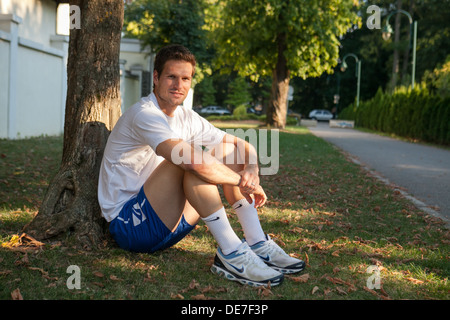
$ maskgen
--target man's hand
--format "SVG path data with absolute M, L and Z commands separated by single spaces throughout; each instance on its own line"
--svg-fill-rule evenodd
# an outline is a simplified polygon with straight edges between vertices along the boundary
M 248 193 L 241 189 L 241 193 L 242 193 L 249 203 L 254 203 L 254 208 L 262 207 L 265 203 L 267 201 L 267 197 L 263 189 L 259 184 L 258 186 L 252 193 Z
M 241 176 L 241 180 L 239 186 L 242 189 L 240 190 L 250 194 L 251 194 L 256 190 L 259 185 L 260 181 L 258 173 L 259 173 L 258 167 L 255 165 L 247 165 L 243 171 L 239 172 Z
M 245 197 L 249 203 L 255 202 L 253 203 L 256 208 L 264 205 L 267 199 L 267 197 L 263 189 L 260 185 L 260 181 L 258 173 L 259 173 L 258 167 L 255 165 L 247 165 L 245 169 L 239 173 L 241 176 L 241 181 L 239 185 L 241 192 Z

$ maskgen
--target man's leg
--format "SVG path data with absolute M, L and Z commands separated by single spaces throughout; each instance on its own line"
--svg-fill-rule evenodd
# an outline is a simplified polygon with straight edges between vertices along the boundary
M 188 224 L 195 225 L 200 217 L 204 220 L 220 247 L 226 252 L 230 252 L 234 250 L 241 244 L 240 240 L 232 229 L 223 206 L 217 186 L 207 183 L 191 173 L 187 172 L 165 160 L 154 172 L 147 181 L 144 186 L 144 191 L 147 198 L 160 219 L 170 231 L 174 231 L 177 227 L 183 214 Z
M 151 175 L 144 185 L 144 191 L 150 203 L 162 222 L 171 230 L 175 230 L 185 209 L 186 220 L 193 219 L 198 220 L 199 216 L 203 219 L 219 245 L 213 265 L 211 269 L 214 273 L 225 276 L 229 280 L 237 281 L 241 283 L 255 285 L 280 284 L 283 279 L 283 274 L 265 265 L 249 247 L 246 242 L 242 243 L 231 228 L 216 185 L 209 184 L 191 173 L 186 172 L 169 162 L 165 161 Z M 223 253 L 222 248 L 232 252 L 228 254 Z
M 268 236 L 264 232 L 261 226 L 257 210 L 254 206 L 247 201 L 240 191 L 239 187 L 224 185 L 223 188 L 225 197 L 234 210 L 243 229 L 246 241 L 252 250 L 271 267 L 283 273 L 294 273 L 302 271 L 305 267 L 305 263 L 298 259 L 289 256 Z M 229 167 L 234 171 L 239 172 L 243 170 L 243 165 L 239 164 L 237 151 L 232 144 L 225 144 L 224 147 L 215 152 L 215 156 L 222 160 Z
M 265 234 L 261 226 L 257 210 L 254 206 L 248 202 L 241 192 L 238 186 L 223 185 L 224 196 L 232 207 L 236 214 L 243 229 L 246 240 L 250 246 L 258 242 L 266 240 Z M 219 148 L 213 149 L 213 154 L 226 165 L 235 172 L 239 172 L 243 170 L 244 166 L 237 151 L 237 150 L 233 144 L 224 144 Z

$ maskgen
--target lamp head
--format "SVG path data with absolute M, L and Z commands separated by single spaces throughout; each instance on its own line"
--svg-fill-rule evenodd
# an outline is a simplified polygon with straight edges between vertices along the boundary
M 382 36 L 385 41 L 389 40 L 393 31 L 393 30 L 390 24 L 388 23 L 383 27 L 382 32 Z

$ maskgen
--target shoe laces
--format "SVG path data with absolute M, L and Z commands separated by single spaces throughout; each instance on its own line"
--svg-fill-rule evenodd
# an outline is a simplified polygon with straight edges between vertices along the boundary
M 244 259 L 246 263 L 250 263 L 248 262 L 255 264 L 260 267 L 262 268 L 266 268 L 266 264 L 248 247 L 246 249 L 242 250 L 243 256 Z
M 271 255 L 274 253 L 276 253 L 282 255 L 286 255 L 286 254 L 283 249 L 282 249 L 271 239 L 265 242 L 265 253 Z

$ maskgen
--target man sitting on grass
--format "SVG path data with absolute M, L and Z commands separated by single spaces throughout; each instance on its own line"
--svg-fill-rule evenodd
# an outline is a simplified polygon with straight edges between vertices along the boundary
M 212 268 L 213 272 L 230 280 L 257 286 L 270 284 L 274 286 L 282 282 L 284 273 L 293 273 L 303 270 L 304 262 L 289 256 L 263 232 L 258 218 L 257 207 L 263 206 L 267 198 L 260 184 L 258 166 L 249 160 L 257 158 L 256 151 L 252 145 L 241 139 L 216 128 L 192 110 L 181 106 L 189 91 L 196 64 L 194 55 L 183 46 L 172 45 L 163 48 L 156 54 L 153 78 L 154 82 L 154 91 L 127 110 L 118 121 L 110 135 L 105 150 L 100 173 L 98 194 L 103 216 L 110 224 L 110 232 L 121 248 L 132 251 L 150 253 L 170 247 L 187 235 L 201 218 L 205 223 L 217 242 L 218 248 Z M 245 240 L 241 241 L 230 226 L 217 186 L 222 185 L 225 197 L 232 206 L 244 231 Z M 211 148 L 209 152 L 196 146 Z

